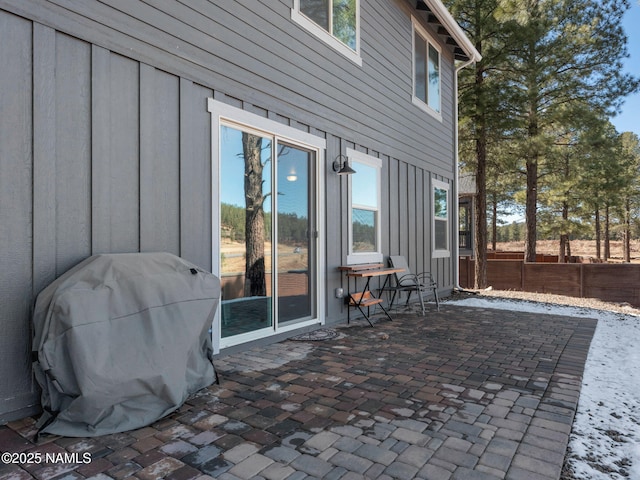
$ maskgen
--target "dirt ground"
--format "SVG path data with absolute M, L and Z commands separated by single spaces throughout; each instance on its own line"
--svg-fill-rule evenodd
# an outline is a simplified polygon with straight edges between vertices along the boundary
M 571 255 L 597 258 L 596 251 L 596 244 L 595 240 L 572 240 L 570 243 L 571 251 Z M 558 255 L 559 245 L 559 240 L 542 240 L 537 242 L 536 249 L 537 253 Z M 623 241 L 610 241 L 611 255 L 610 261 L 622 261 L 623 255 Z M 519 242 L 501 242 L 497 244 L 497 251 L 524 251 L 524 241 Z M 633 263 L 640 263 L 640 240 L 633 240 L 631 243 L 631 257 Z M 601 254 L 604 255 L 604 243 L 601 241 Z M 488 248 L 491 249 L 491 244 Z

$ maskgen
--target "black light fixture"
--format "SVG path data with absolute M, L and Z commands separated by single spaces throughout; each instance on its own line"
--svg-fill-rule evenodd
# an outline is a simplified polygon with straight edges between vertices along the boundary
M 336 157 L 333 163 L 333 170 L 339 175 L 348 175 L 356 173 L 356 171 L 352 169 L 349 165 L 347 156 L 341 154 Z

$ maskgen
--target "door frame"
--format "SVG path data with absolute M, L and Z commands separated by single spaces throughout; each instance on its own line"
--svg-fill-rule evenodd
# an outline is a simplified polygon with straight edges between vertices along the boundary
M 289 143 L 315 152 L 315 179 L 316 198 L 310 198 L 316 217 L 316 226 L 315 247 L 317 258 L 317 271 L 314 283 L 317 287 L 316 296 L 316 318 L 279 327 L 277 317 L 270 327 L 226 338 L 221 338 L 221 306 L 217 309 L 212 328 L 214 353 L 217 354 L 222 349 L 317 324 L 325 324 L 326 285 L 325 250 L 326 239 L 324 198 L 326 145 L 325 139 L 213 99 L 208 98 L 208 110 L 211 115 L 211 154 L 212 190 L 211 194 L 212 216 L 212 259 L 211 272 L 220 277 L 220 257 L 221 243 L 220 220 L 220 159 L 221 155 L 220 132 L 221 125 L 228 125 L 260 132 L 273 137 L 278 141 Z M 272 296 L 278 292 L 272 292 Z

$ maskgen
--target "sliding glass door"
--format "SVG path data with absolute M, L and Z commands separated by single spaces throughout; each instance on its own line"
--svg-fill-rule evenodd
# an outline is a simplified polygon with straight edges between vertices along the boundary
M 316 234 L 315 189 L 316 155 L 315 151 L 247 127 L 223 124 L 220 128 L 220 271 L 223 288 L 223 298 L 221 304 L 221 328 L 222 338 L 255 333 L 257 337 L 274 333 L 280 326 L 294 324 L 316 316 L 317 302 L 315 291 L 317 268 Z
M 312 292 L 314 291 L 312 280 L 315 276 L 314 226 L 312 220 L 311 198 L 314 198 L 312 177 L 314 158 L 313 152 L 279 142 L 277 150 L 277 188 L 278 194 L 275 199 L 277 211 L 277 247 L 276 278 L 278 302 L 278 320 L 280 324 L 310 317 L 314 314 Z

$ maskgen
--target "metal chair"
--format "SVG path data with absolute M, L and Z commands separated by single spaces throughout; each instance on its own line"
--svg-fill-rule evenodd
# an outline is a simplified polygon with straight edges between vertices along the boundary
M 405 305 L 407 305 L 413 292 L 417 293 L 421 304 L 423 316 L 426 314 L 423 297 L 423 293 L 432 291 L 435 298 L 437 309 L 439 312 L 439 301 L 437 289 L 437 283 L 430 272 L 423 272 L 419 274 L 415 274 L 410 271 L 408 264 L 404 256 L 389 256 L 389 263 L 391 267 L 396 268 L 403 269 L 401 272 L 395 273 L 395 285 L 389 290 L 394 290 L 389 309 L 393 306 L 397 292 L 402 291 L 408 292 L 407 300 Z

